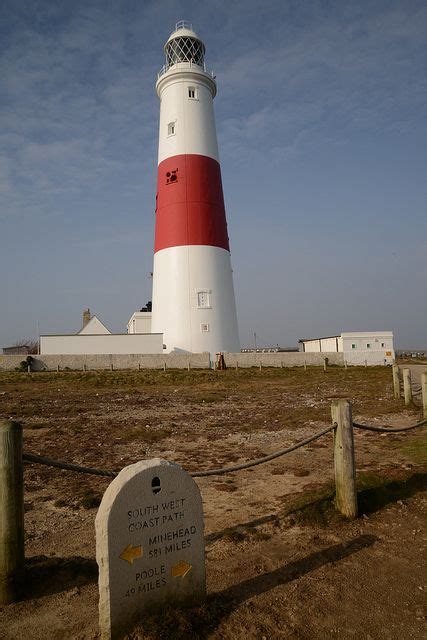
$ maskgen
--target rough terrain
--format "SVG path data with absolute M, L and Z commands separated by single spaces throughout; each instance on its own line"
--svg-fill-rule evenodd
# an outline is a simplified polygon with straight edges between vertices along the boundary
M 228 475 L 197 480 L 204 500 L 209 601 L 201 608 L 185 612 L 166 611 L 160 619 L 144 620 L 129 638 L 323 638 L 419 639 L 426 636 L 423 602 L 427 588 L 421 559 L 425 529 L 424 475 L 425 469 L 425 437 L 419 430 L 396 435 L 355 432 L 360 518 L 350 523 L 337 516 L 333 508 L 332 435 L 267 464 Z M 24 426 L 25 451 L 114 471 L 139 459 L 158 456 L 178 462 L 188 470 L 214 468 L 266 454 L 302 439 L 330 424 L 330 402 L 334 397 L 347 397 L 353 401 L 353 414 L 356 421 L 394 426 L 413 423 L 420 417 L 417 407 L 404 408 L 402 401 L 393 400 L 390 368 L 331 368 L 325 373 L 321 368 L 275 370 L 131 372 L 0 373 L 0 416 L 20 420 Z M 25 596 L 20 602 L 0 608 L 0 639 L 97 638 L 97 569 L 95 561 L 94 520 L 97 505 L 109 480 L 28 463 L 25 474 L 27 581 Z

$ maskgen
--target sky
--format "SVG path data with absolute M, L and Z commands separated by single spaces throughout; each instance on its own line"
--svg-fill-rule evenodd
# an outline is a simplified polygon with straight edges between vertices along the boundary
M 112 331 L 125 332 L 128 318 L 151 298 L 159 107 L 154 83 L 164 62 L 163 45 L 178 20 L 189 20 L 206 45 L 206 65 L 216 73 L 218 92 L 214 104 L 231 249 L 241 345 L 252 346 L 256 332 L 258 345 L 294 346 L 301 337 L 316 337 L 349 331 L 394 330 L 397 348 L 427 347 L 427 5 L 424 0 L 246 0 L 201 2 L 178 0 L 1 0 L 0 15 L 0 347 L 42 334 L 78 332 L 84 307 L 89 307 Z

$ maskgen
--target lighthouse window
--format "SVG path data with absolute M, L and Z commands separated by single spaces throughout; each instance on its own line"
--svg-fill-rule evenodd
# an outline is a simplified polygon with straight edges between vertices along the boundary
M 172 122 L 168 124 L 168 135 L 175 135 L 175 122 Z
M 188 97 L 191 99 L 197 99 L 197 92 L 195 87 L 189 87 L 188 90 Z
M 202 290 L 197 292 L 197 304 L 198 308 L 209 308 L 211 307 L 210 300 L 210 292 L 206 290 Z
M 207 323 L 201 323 L 201 332 L 209 332 L 209 324 Z

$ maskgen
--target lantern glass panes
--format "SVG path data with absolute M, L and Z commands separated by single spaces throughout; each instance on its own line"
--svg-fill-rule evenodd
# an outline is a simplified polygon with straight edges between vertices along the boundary
M 177 37 L 169 42 L 166 47 L 166 66 L 168 67 L 181 62 L 191 62 L 199 66 L 203 67 L 204 63 L 204 58 L 205 48 L 202 42 L 190 37 Z

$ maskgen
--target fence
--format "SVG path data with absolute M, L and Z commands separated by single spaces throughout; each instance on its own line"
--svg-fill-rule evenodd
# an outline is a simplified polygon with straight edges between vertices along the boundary
M 422 408 L 423 412 L 423 417 L 427 419 L 427 371 L 421 372 L 421 383 L 419 384 L 412 380 L 411 370 L 408 368 L 403 368 L 402 373 L 402 384 L 400 378 L 400 371 L 398 365 L 393 365 L 392 369 L 393 375 L 393 386 L 395 399 L 400 399 L 403 395 L 405 406 L 409 406 L 412 404 L 417 407 Z
M 24 571 L 24 501 L 23 462 L 37 463 L 77 472 L 114 478 L 118 472 L 87 467 L 23 452 L 22 426 L 18 422 L 0 421 L 0 605 L 16 601 L 22 588 Z M 352 406 L 348 400 L 333 400 L 331 408 L 332 424 L 312 436 L 293 445 L 270 454 L 250 461 L 222 468 L 192 472 L 193 477 L 217 476 L 238 471 L 263 464 L 296 450 L 320 438 L 333 431 L 334 474 L 335 478 L 335 505 L 337 510 L 348 518 L 355 518 L 358 514 L 354 449 L 354 429 L 385 433 L 397 433 L 411 430 L 427 425 L 426 407 L 427 391 L 427 374 L 424 374 L 422 385 L 424 402 L 424 419 L 414 425 L 397 428 L 381 427 L 356 423 L 352 419 Z M 396 383 L 396 372 L 393 368 L 393 379 Z M 404 381 L 409 377 L 404 373 Z

